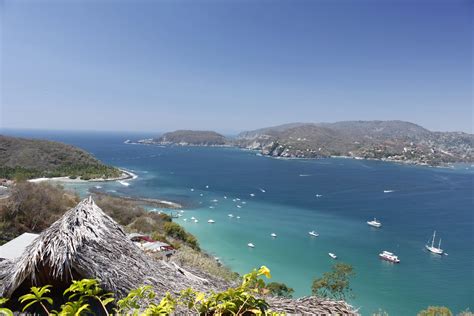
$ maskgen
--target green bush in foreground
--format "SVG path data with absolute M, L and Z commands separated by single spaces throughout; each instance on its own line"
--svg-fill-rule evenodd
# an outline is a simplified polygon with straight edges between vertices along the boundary
M 101 289 L 97 280 L 89 279 L 74 281 L 63 293 L 66 302 L 60 306 L 59 310 L 53 310 L 54 303 L 52 298 L 48 296 L 51 286 L 47 285 L 42 287 L 32 287 L 31 292 L 20 297 L 19 301 L 23 307 L 22 312 L 31 312 L 33 308 L 39 306 L 46 315 L 78 315 L 91 314 L 91 304 L 97 304 L 105 315 L 115 314 L 124 315 L 168 315 L 174 312 L 177 308 L 201 315 L 277 315 L 269 310 L 269 306 L 265 300 L 256 296 L 265 292 L 265 283 L 261 277 L 271 278 L 270 271 L 267 267 L 263 266 L 258 270 L 254 269 L 251 273 L 245 275 L 240 285 L 221 292 L 204 293 L 188 289 L 182 291 L 179 295 L 175 297 L 168 293 L 158 304 L 153 302 L 140 305 L 145 301 L 153 301 L 156 296 L 151 286 L 143 286 L 130 292 L 125 298 L 116 301 L 112 293 L 106 293 Z M 12 311 L 1 307 L 7 300 L 0 297 L 0 315 L 13 315 Z
M 294 293 L 294 289 L 290 287 L 283 283 L 273 282 L 266 284 L 266 289 L 268 290 L 270 295 L 282 297 L 292 298 L 292 294 Z
M 355 276 L 355 273 L 352 266 L 348 264 L 344 263 L 337 263 L 332 266 L 332 271 L 324 273 L 323 276 L 314 280 L 312 286 L 312 291 L 313 295 L 320 297 L 326 298 L 341 299 L 343 300 L 352 295 L 352 289 L 350 288 L 349 281 L 350 277 Z

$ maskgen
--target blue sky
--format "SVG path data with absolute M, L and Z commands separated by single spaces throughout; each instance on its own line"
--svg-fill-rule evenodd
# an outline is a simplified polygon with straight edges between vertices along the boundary
M 11 128 L 165 131 L 181 128 L 212 129 L 226 133 L 296 121 L 327 122 L 347 120 L 397 119 L 411 121 L 433 130 L 457 130 L 473 132 L 472 89 L 472 35 L 473 1 L 451 0 L 297 1 L 181 1 L 44 1 L 0 0 L 1 20 L 1 96 L 0 127 Z

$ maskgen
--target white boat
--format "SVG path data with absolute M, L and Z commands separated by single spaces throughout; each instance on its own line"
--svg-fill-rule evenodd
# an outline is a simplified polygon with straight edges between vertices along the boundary
M 393 190 L 385 190 L 382 192 L 387 193 L 391 193 L 395 191 Z
M 210 201 L 216 203 L 219 201 L 217 199 L 213 199 L 213 200 Z
M 251 193 L 250 196 L 253 197 L 256 195 L 253 193 Z
M 232 214 L 228 214 L 228 217 L 233 218 L 235 216 Z
M 191 216 L 191 220 L 195 220 L 195 219 L 194 215 L 192 218 Z
M 237 208 L 242 208 L 242 206 L 241 205 L 237 205 Z
M 265 189 L 261 188 L 260 187 L 260 191 L 263 193 L 267 192 L 266 191 Z
M 316 237 L 320 236 L 319 235 L 318 233 L 314 231 L 310 231 L 309 234 L 310 235 Z
M 198 223 L 199 222 L 198 219 L 194 219 L 194 223 Z
M 367 221 L 367 223 L 368 225 L 373 227 L 380 228 L 382 226 L 381 222 L 377 221 L 375 217 L 374 220 L 371 221 Z
M 194 188 L 191 188 L 190 191 L 194 191 Z
M 394 263 L 399 263 L 400 261 L 396 255 L 392 253 L 387 251 L 383 251 L 383 252 L 379 254 L 379 257 L 384 260 Z
M 274 233 L 271 233 L 271 237 L 275 238 L 276 237 L 278 236 Z
M 333 259 L 337 259 L 337 256 L 333 253 L 328 253 L 329 256 Z
M 240 216 L 235 217 L 238 219 L 240 219 Z
M 317 199 L 318 198 L 322 197 L 322 195 L 320 194 L 316 194 Z
M 205 188 L 208 189 L 209 187 L 209 185 L 206 185 Z
M 211 224 L 216 222 L 212 219 L 210 219 L 209 218 L 208 223 L 212 223 Z
M 441 238 L 439 241 L 438 247 L 435 247 L 434 244 L 436 233 L 436 231 L 434 231 L 433 236 L 431 242 L 431 246 L 428 242 L 425 246 L 426 249 L 431 252 L 435 254 L 437 254 L 442 255 L 444 251 L 441 248 Z
M 248 247 L 253 248 L 256 246 L 252 243 L 248 243 L 248 245 L 247 243 Z
M 187 218 L 184 218 L 183 221 L 187 221 Z

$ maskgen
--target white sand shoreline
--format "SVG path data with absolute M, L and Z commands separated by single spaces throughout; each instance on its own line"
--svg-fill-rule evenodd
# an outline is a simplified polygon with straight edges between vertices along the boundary
M 80 179 L 72 179 L 68 177 L 54 177 L 48 178 L 44 177 L 40 178 L 30 179 L 27 182 L 36 183 L 47 181 L 62 182 L 67 182 L 71 183 L 76 182 L 82 183 L 91 182 L 101 182 L 118 181 L 133 180 L 137 178 L 138 176 L 132 172 L 129 171 L 124 169 L 119 169 L 122 173 L 121 177 L 109 178 L 105 179 L 101 178 L 85 180 L 78 178 Z

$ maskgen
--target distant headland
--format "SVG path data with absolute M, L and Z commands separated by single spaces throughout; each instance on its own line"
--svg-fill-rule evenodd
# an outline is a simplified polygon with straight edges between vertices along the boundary
M 413 123 L 401 121 L 344 121 L 334 123 L 293 123 L 242 132 L 234 138 L 229 138 L 212 131 L 203 131 L 181 130 L 164 134 L 160 137 L 126 142 L 131 143 L 163 145 L 198 146 L 231 146 L 244 149 L 257 150 L 263 155 L 272 157 L 291 158 L 305 158 L 348 157 L 358 159 L 372 159 L 422 165 L 439 166 L 455 163 L 473 163 L 472 149 L 474 142 L 474 135 L 460 132 L 433 132 Z
M 65 177 L 70 179 L 91 180 L 112 180 L 125 179 L 133 176 L 129 173 L 114 167 L 110 166 L 104 164 L 87 152 L 74 146 L 52 141 L 4 136 L 0 134 L 0 178 L 11 179 L 23 179 Z

